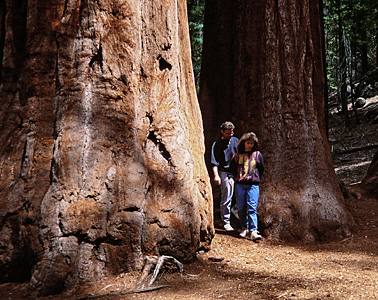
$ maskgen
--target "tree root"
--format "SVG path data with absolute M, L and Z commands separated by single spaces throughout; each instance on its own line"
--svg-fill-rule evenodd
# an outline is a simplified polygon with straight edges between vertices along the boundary
M 123 292 L 102 294 L 98 295 L 90 295 L 80 298 L 74 300 L 98 299 L 96 298 L 115 296 L 130 294 L 135 293 L 141 293 L 148 292 L 171 286 L 169 285 L 163 285 L 154 287 L 150 287 L 155 281 L 164 263 L 168 261 L 173 262 L 177 267 L 181 276 L 182 276 L 183 272 L 183 264 L 173 257 L 171 256 L 159 256 L 161 257 L 153 256 L 148 256 L 145 260 L 145 264 L 142 273 L 141 278 L 139 281 L 140 289 L 132 290 Z M 150 280 L 149 279 L 148 287 L 144 289 L 144 285 L 145 284 L 141 285 L 143 283 L 150 273 L 153 267 L 155 267 L 153 274 Z
M 152 285 L 156 279 L 159 273 L 161 268 L 166 261 L 170 261 L 174 263 L 177 267 L 181 276 L 182 276 L 183 270 L 183 264 L 173 257 L 171 256 L 164 256 L 164 255 L 159 257 L 155 256 L 152 256 L 146 257 L 146 260 L 145 265 L 143 269 L 142 275 L 140 280 L 139 283 L 141 283 L 146 279 L 150 272 L 153 267 L 155 266 L 155 268 L 152 276 L 148 284 L 148 287 Z

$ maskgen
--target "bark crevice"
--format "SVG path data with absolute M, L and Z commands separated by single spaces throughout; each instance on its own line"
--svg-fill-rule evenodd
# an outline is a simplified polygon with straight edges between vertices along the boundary
M 159 55 L 157 59 L 159 63 L 159 67 L 160 71 L 164 71 L 165 69 L 172 70 L 172 65 L 160 55 Z
M 150 131 L 150 132 L 147 138 L 150 140 L 158 147 L 159 151 L 166 160 L 170 166 L 173 166 L 171 159 L 171 155 L 166 148 L 164 144 L 159 140 L 158 139 L 156 135 L 156 131 Z

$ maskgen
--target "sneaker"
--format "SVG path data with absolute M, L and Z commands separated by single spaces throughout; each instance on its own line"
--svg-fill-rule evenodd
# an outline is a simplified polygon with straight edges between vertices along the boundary
M 249 232 L 248 229 L 244 229 L 239 235 L 240 237 L 245 238 L 246 237 L 248 232 Z
M 253 230 L 250 234 L 250 239 L 253 240 L 261 240 L 262 238 L 262 237 L 257 230 Z
M 234 231 L 233 227 L 228 223 L 229 224 L 225 224 L 224 227 L 224 229 L 227 231 Z

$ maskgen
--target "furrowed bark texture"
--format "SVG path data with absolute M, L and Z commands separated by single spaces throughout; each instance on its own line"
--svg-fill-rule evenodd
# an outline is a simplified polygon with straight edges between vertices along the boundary
M 344 201 L 332 165 L 330 152 L 326 136 L 323 111 L 323 97 L 324 85 L 321 28 L 318 1 L 296 1 L 292 0 L 280 1 L 221 1 L 207 0 L 206 5 L 204 31 L 204 43 L 199 98 L 204 120 L 206 146 L 209 150 L 219 130 L 219 125 L 226 120 L 232 121 L 236 126 L 236 135 L 240 137 L 243 132 L 254 131 L 259 136 L 266 166 L 262 184 L 258 211 L 261 230 L 272 239 L 313 241 L 340 238 L 350 235 L 354 222 L 344 205 Z
M 362 185 L 366 191 L 367 191 L 373 196 L 377 197 L 378 193 L 378 151 L 377 151 L 373 158 L 373 159 L 370 165 L 366 176 L 362 182 Z
M 42 294 L 59 293 L 65 288 L 85 285 L 108 273 L 116 273 L 142 268 L 144 255 L 171 255 L 183 262 L 193 259 L 197 250 L 209 245 L 213 234 L 211 189 L 203 157 L 204 151 L 203 130 L 200 111 L 196 97 L 190 57 L 190 48 L 185 1 L 123 1 L 33 0 L 23 1 L 7 0 L 0 5 L 1 106 L 0 111 L 0 273 L 2 281 L 29 280 L 32 288 Z

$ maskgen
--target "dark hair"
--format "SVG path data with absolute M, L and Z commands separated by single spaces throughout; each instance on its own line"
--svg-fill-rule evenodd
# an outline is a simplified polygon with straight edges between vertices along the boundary
M 234 130 L 235 128 L 234 124 L 231 122 L 227 121 L 223 123 L 220 127 L 220 128 L 222 131 L 229 130 Z
M 238 152 L 242 153 L 245 152 L 245 142 L 248 140 L 250 140 L 254 142 L 254 145 L 252 149 L 252 152 L 257 150 L 258 144 L 258 139 L 255 133 L 251 132 L 247 132 L 249 133 L 244 133 L 242 137 L 240 139 L 238 143 Z

